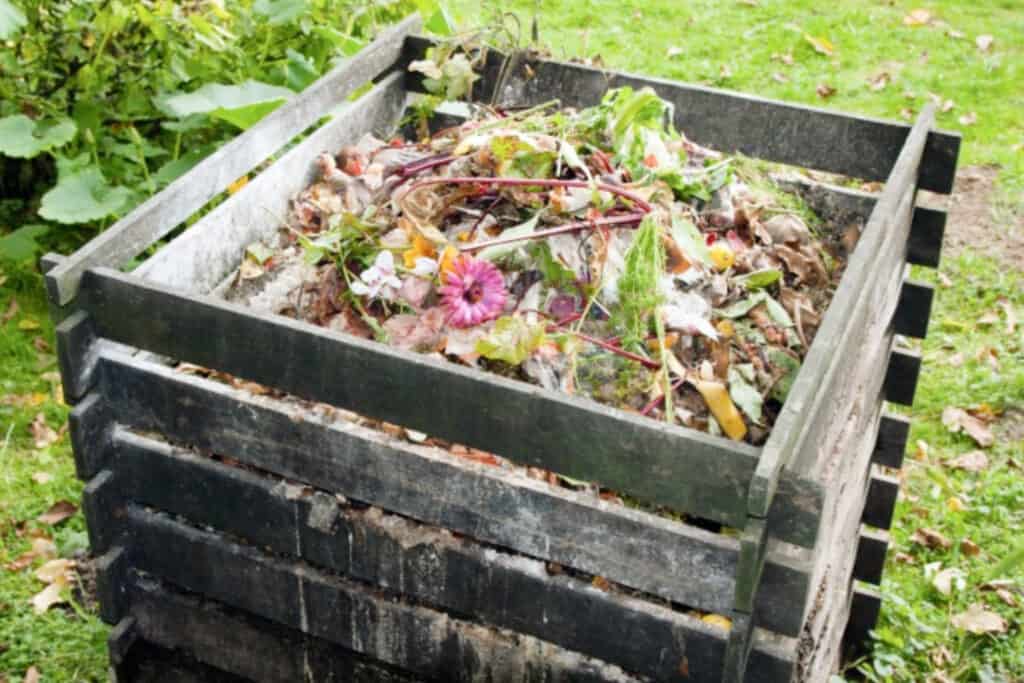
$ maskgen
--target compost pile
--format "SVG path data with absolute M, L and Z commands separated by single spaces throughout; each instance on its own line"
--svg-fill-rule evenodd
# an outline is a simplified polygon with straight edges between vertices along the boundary
M 764 443 L 841 274 L 841 251 L 831 239 L 817 236 L 787 194 L 744 177 L 743 163 L 698 146 L 671 127 L 671 107 L 649 89 L 609 91 L 599 105 L 575 112 L 550 104 L 516 112 L 480 107 L 466 123 L 411 141 L 367 138 L 335 155 L 323 153 L 317 161 L 320 179 L 294 200 L 283 253 L 256 257 L 257 264 L 301 257 L 312 276 L 295 296 L 293 315 L 330 328 L 478 368 L 665 421 L 757 444 Z

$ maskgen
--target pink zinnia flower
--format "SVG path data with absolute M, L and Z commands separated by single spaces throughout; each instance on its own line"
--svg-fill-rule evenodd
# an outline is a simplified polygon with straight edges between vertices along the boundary
M 445 284 L 441 289 L 442 301 L 448 315 L 448 322 L 456 327 L 464 328 L 471 327 L 499 316 L 504 307 L 507 295 L 501 272 L 490 262 L 463 254 L 455 259 L 450 268 L 445 273 Z

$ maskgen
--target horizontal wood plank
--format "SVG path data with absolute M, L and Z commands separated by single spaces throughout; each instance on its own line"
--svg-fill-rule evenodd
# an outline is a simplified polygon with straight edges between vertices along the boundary
M 899 478 L 876 472 L 872 476 L 862 519 L 864 524 L 881 529 L 890 529 L 900 486 Z
M 692 140 L 718 150 L 875 181 L 886 180 L 912 127 L 904 124 L 662 79 L 637 76 L 583 65 L 546 60 L 526 59 L 513 71 L 498 99 L 501 104 L 534 105 L 558 98 L 563 105 L 579 107 L 597 104 L 608 89 L 626 86 L 634 88 L 649 86 L 674 106 L 674 124 Z M 947 194 L 951 192 L 961 138 L 958 133 L 934 131 L 928 135 L 922 161 L 921 188 Z M 410 36 L 404 60 L 421 59 L 432 40 Z M 487 75 L 490 81 L 504 56 L 489 50 Z M 486 90 L 473 96 L 478 99 L 491 95 Z
M 894 413 L 886 412 L 882 417 L 872 461 L 877 464 L 895 469 L 899 469 L 902 465 L 910 430 L 910 421 L 907 417 Z
M 736 540 L 561 488 L 498 468 L 479 465 L 435 449 L 410 444 L 344 421 L 325 424 L 303 409 L 118 354 L 104 358 L 104 393 L 122 425 L 164 434 L 171 440 L 229 456 L 266 471 L 366 502 L 414 519 L 522 553 L 584 571 L 675 602 L 725 614 L 731 607 L 738 546 Z M 770 554 L 765 576 L 764 626 L 795 636 L 801 624 L 784 605 L 807 595 L 806 558 Z
M 293 197 L 318 178 L 315 159 L 323 151 L 338 152 L 345 144 L 354 144 L 365 134 L 390 135 L 405 108 L 406 96 L 403 73 L 393 73 L 285 154 L 238 192 L 229 197 L 139 267 L 136 275 L 190 292 L 209 293 L 238 267 L 248 246 L 255 242 L 276 238 L 276 231 L 285 225 Z
M 46 282 L 51 301 L 64 307 L 74 298 L 81 277 L 88 268 L 100 266 L 120 267 L 167 234 L 241 176 L 247 173 L 339 104 L 358 88 L 393 65 L 401 54 L 404 38 L 421 27 L 419 16 L 414 15 L 385 30 L 378 38 L 356 55 L 346 60 L 297 96 L 268 115 L 248 130 L 220 148 L 158 194 L 152 197 L 48 272 Z
M 377 511 L 362 511 L 340 505 L 334 496 L 285 483 L 190 454 L 144 438 L 122 432 L 115 440 L 118 489 L 127 498 L 177 515 L 286 556 L 294 556 L 319 567 L 406 595 L 420 603 L 502 628 L 518 631 L 659 680 L 688 680 L 678 672 L 684 660 L 692 680 L 713 680 L 721 668 L 723 637 L 707 624 L 653 603 L 615 593 L 596 591 L 588 583 L 564 575 L 550 576 L 542 562 L 512 555 L 452 537 L 449 533 Z M 623 628 L 630 630 L 631 638 L 622 638 Z M 577 628 L 582 621 L 590 625 L 586 630 Z
M 927 283 L 915 280 L 907 279 L 903 283 L 893 321 L 896 333 L 903 335 L 922 339 L 926 337 L 934 295 L 934 287 Z
M 746 491 L 760 450 L 698 431 L 664 424 L 582 399 L 354 337 L 279 316 L 266 315 L 210 297 L 191 295 L 106 269 L 89 271 L 83 281 L 81 305 L 89 312 L 101 336 L 164 355 L 210 367 L 308 399 L 317 400 L 499 454 L 521 464 L 537 466 L 578 479 L 595 482 L 647 502 L 735 526 L 744 524 Z M 808 495 L 813 495 L 814 482 L 807 482 Z

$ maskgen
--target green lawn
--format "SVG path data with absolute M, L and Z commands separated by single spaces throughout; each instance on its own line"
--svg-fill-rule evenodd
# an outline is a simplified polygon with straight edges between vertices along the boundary
M 991 579 L 1012 579 L 1022 588 L 1024 543 L 1014 531 L 1024 525 L 1024 411 L 1024 348 L 1020 326 L 1010 335 L 1002 301 L 1024 322 L 1024 274 L 988 254 L 988 244 L 980 244 L 957 257 L 943 259 L 941 284 L 935 272 L 920 268 L 917 276 L 940 284 L 929 337 L 923 345 L 925 364 L 912 415 L 915 420 L 883 589 L 885 600 L 875 653 L 859 667 L 873 681 L 1012 681 L 1024 676 L 1024 613 L 980 586 Z M 954 106 L 939 116 L 940 125 L 965 133 L 961 164 L 1000 165 L 999 217 L 1008 221 L 1021 221 L 1020 191 L 1024 183 L 1024 2 L 846 2 L 706 0 L 699 2 L 551 2 L 540 14 L 540 37 L 559 56 L 599 54 L 610 67 L 892 118 L 919 108 L 932 93 Z M 16 298 L 19 310 L 0 326 L 0 592 L 0 680 L 18 681 L 35 665 L 48 682 L 106 680 L 105 628 L 90 609 L 74 600 L 37 617 L 28 601 L 45 585 L 32 575 L 42 559 L 19 571 L 6 568 L 41 536 L 52 539 L 61 556 L 74 556 L 86 543 L 80 513 L 54 527 L 35 520 L 57 500 L 79 500 L 67 435 L 37 449 L 30 425 L 40 412 L 53 430 L 64 424 L 68 410 L 54 400 L 52 335 L 38 275 L 22 264 L 0 263 L 0 316 Z M 951 434 L 940 422 L 944 407 L 981 405 L 1003 413 L 993 424 L 997 443 L 987 450 L 989 466 L 976 474 L 950 468 L 949 461 L 975 448 L 968 436 Z M 956 628 L 951 618 L 976 602 L 1006 618 L 1007 633 L 971 636 Z M 963 570 L 963 587 L 946 596 L 933 587 L 931 575 L 949 567 Z M 950 540 L 950 549 L 926 549 L 910 540 L 920 527 L 935 530 Z M 473 3 L 460 1 L 452 9 L 467 23 L 484 21 Z M 932 23 L 909 27 L 903 20 L 914 9 L 928 9 Z M 525 39 L 534 2 L 503 3 L 523 17 Z M 833 55 L 818 54 L 804 35 L 831 43 Z M 978 544 L 980 552 L 971 557 L 960 548 L 964 537 Z M 837 91 L 825 101 L 815 91 L 822 83 Z M 980 34 L 994 37 L 986 52 L 975 44 Z M 873 90 L 870 82 L 888 73 L 887 85 Z M 959 121 L 973 112 L 977 119 L 971 126 Z

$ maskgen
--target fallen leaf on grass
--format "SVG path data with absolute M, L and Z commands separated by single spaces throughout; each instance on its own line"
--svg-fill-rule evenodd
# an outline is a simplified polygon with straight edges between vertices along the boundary
M 37 569 L 34 573 L 36 578 L 41 581 L 48 584 L 59 582 L 65 585 L 70 585 L 71 575 L 76 565 L 74 560 L 63 558 L 57 558 L 47 562 Z
M 963 555 L 972 557 L 980 554 L 980 547 L 968 538 L 963 538 L 960 544 L 960 550 Z
M 772 77 L 776 82 L 784 84 L 789 82 L 789 78 L 785 75 L 778 72 L 772 73 Z
M 1000 322 L 1000 317 L 998 313 L 994 311 L 987 311 L 978 318 L 977 323 L 978 326 L 989 326 L 994 325 Z
M 960 124 L 964 126 L 970 126 L 976 123 L 977 119 L 977 114 L 973 111 L 969 113 L 961 116 L 960 115 L 959 120 Z
M 962 353 L 958 352 L 949 357 L 946 362 L 951 366 L 955 368 L 962 366 L 964 361 L 964 357 Z
M 963 432 L 970 436 L 982 448 L 990 447 L 994 442 L 994 436 L 986 423 L 962 409 L 954 407 L 948 407 L 943 410 L 942 417 L 943 424 L 953 433 Z
M 963 454 L 948 462 L 946 466 L 956 469 L 960 469 L 971 472 L 978 472 L 986 470 L 989 466 L 989 460 L 984 452 L 980 450 L 975 450 Z
M 980 348 L 976 356 L 977 361 L 987 363 L 992 370 L 998 372 L 1000 368 L 998 357 L 998 352 L 994 347 L 988 346 Z
M 22 554 L 12 561 L 5 565 L 6 569 L 13 572 L 21 571 L 29 566 L 38 559 L 55 557 L 57 553 L 57 548 L 53 541 L 44 537 L 38 537 L 33 539 L 31 549 Z
M 927 460 L 930 448 L 929 444 L 923 440 L 917 440 L 916 445 L 916 449 L 913 457 L 917 460 L 922 461 Z
M 24 318 L 18 322 L 18 329 L 25 331 L 34 331 L 40 329 L 41 325 L 38 321 L 32 318 Z
M 836 89 L 832 86 L 824 83 L 820 83 L 816 88 L 816 92 L 821 99 L 826 99 L 832 96 L 836 93 Z
M 676 46 L 670 46 L 666 52 L 666 58 L 671 59 L 679 56 L 683 54 L 684 52 L 683 48 Z
M 891 82 L 891 75 L 887 72 L 882 72 L 869 79 L 869 86 L 872 91 L 879 91 L 885 88 Z
M 43 485 L 47 484 L 53 480 L 53 475 L 47 472 L 37 472 L 31 475 L 32 480 L 38 484 Z
M 955 568 L 946 568 L 936 573 L 932 580 L 932 584 L 942 595 L 949 596 L 954 590 L 958 591 L 962 591 L 966 584 L 966 574 L 961 569 Z
M 962 31 L 951 29 L 947 31 L 946 35 L 951 38 L 956 39 L 962 39 L 966 36 Z
M 900 117 L 906 120 L 909 121 L 913 119 L 915 113 L 913 109 L 908 108 L 904 108 L 900 110 Z
M 985 609 L 982 605 L 975 603 L 970 606 L 967 611 L 953 616 L 950 621 L 954 627 L 978 635 L 989 633 L 1004 633 L 1007 629 L 1007 623 L 999 614 Z
M 1015 312 L 1012 306 L 1008 300 L 1004 298 L 1000 298 L 998 301 L 999 306 L 1002 308 L 1006 319 L 1006 330 L 1007 334 L 1014 334 L 1017 324 L 1017 320 Z
M 38 683 L 41 679 L 41 675 L 39 671 L 36 666 L 31 666 L 26 672 L 24 678 L 22 679 L 22 683 Z
M 978 586 L 979 590 L 985 592 L 994 592 L 999 600 L 1008 606 L 1013 607 L 1017 607 L 1019 602 L 1011 589 L 1015 588 L 1015 583 L 1011 580 L 1001 579 L 987 582 Z
M 33 347 L 38 351 L 45 353 L 49 353 L 52 352 L 52 348 L 49 343 L 42 336 L 38 336 L 32 339 L 32 343 Z
M 803 37 L 813 48 L 817 52 L 825 56 L 832 56 L 834 53 L 834 47 L 830 41 L 826 38 L 813 36 L 805 33 Z
M 20 309 L 16 299 L 12 297 L 4 313 L 0 318 L 0 323 L 5 324 L 15 317 Z
M 33 606 L 35 614 L 40 615 L 46 612 L 54 605 L 66 602 L 66 598 L 62 596 L 64 586 L 56 582 L 48 585 L 41 591 L 31 598 L 30 602 Z
M 903 24 L 907 26 L 916 27 L 925 26 L 932 22 L 933 16 L 927 9 L 920 8 L 912 11 L 903 18 Z
M 987 34 L 983 34 L 976 37 L 975 43 L 978 49 L 983 52 L 987 52 L 991 47 L 994 41 L 994 36 Z
M 910 538 L 911 542 L 933 549 L 940 549 L 947 550 L 953 545 L 946 537 L 939 532 L 926 528 L 919 528 L 914 532 Z
M 951 652 L 944 646 L 939 646 L 939 647 L 929 652 L 929 657 L 934 665 L 937 667 L 942 667 L 953 663 L 953 658 Z
M 967 507 L 959 497 L 954 496 L 947 499 L 947 507 L 949 511 L 955 513 L 964 511 Z
M 30 429 L 36 449 L 41 449 L 53 444 L 58 440 L 59 434 L 47 424 L 44 413 L 40 412 L 35 417 L 30 425 Z
M 69 501 L 62 500 L 53 504 L 48 510 L 37 517 L 38 521 L 52 526 L 58 524 L 74 515 L 79 508 Z

